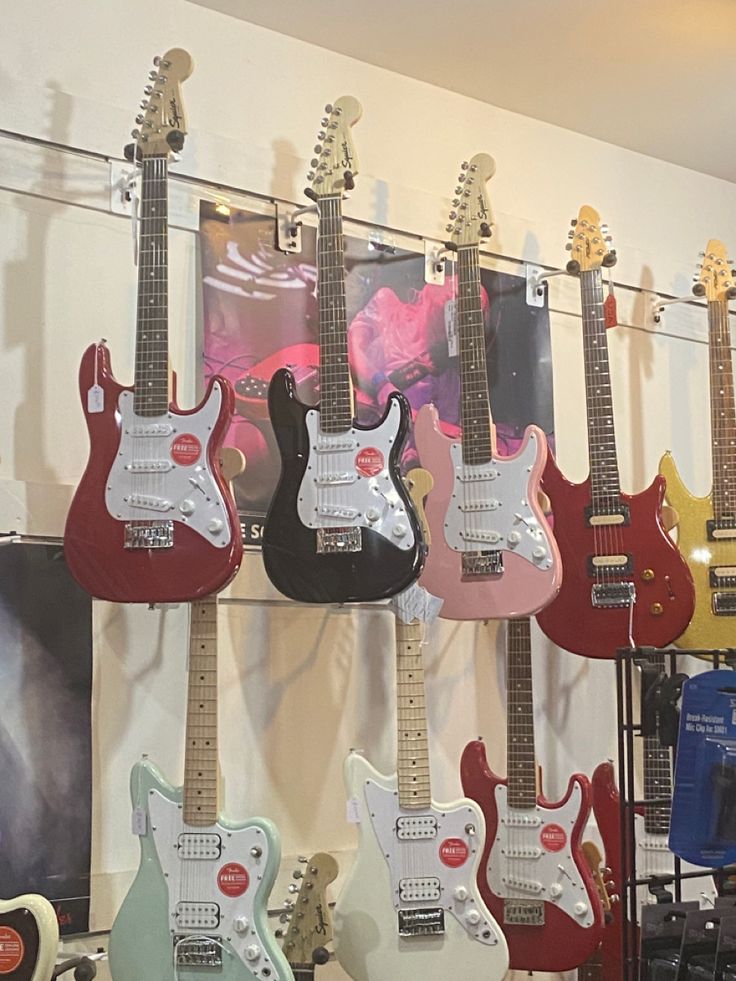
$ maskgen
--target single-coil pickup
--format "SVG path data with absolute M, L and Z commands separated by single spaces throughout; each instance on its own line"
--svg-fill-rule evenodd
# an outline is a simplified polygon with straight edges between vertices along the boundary
M 351 520 L 357 517 L 359 513 L 356 508 L 348 507 L 343 507 L 327 505 L 319 505 L 317 509 L 318 514 L 322 517 L 336 518 L 343 520 Z
M 620 582 L 618 583 L 607 583 L 593 584 L 591 592 L 592 605 L 597 608 L 617 608 L 628 607 L 636 601 L 636 590 L 633 582 Z
M 533 814 L 508 814 L 501 818 L 501 822 L 504 826 L 514 828 L 536 828 L 541 826 L 542 822 L 540 816 Z
M 125 430 L 126 435 L 136 438 L 165 437 L 172 435 L 174 431 L 173 425 L 166 423 L 154 423 L 150 424 L 137 424 Z
M 132 473 L 165 473 L 171 471 L 173 467 L 172 462 L 167 460 L 143 460 L 139 461 L 134 461 L 125 465 L 125 469 Z
M 508 859 L 538 859 L 543 855 L 541 847 L 514 847 L 505 849 L 501 849 L 501 853 Z
M 633 570 L 633 564 L 631 556 L 627 554 L 613 554 L 609 555 L 593 555 L 588 557 L 588 575 L 595 576 L 601 573 L 606 573 L 624 576 L 631 574 Z
M 586 525 L 590 527 L 611 526 L 628 526 L 630 522 L 630 510 L 628 505 L 622 504 L 610 506 L 604 507 L 606 508 L 589 506 L 585 507 L 584 512 Z
M 736 566 L 717 566 L 709 568 L 709 583 L 711 588 L 736 588 Z
M 458 509 L 464 513 L 490 512 L 496 510 L 501 506 L 501 502 L 495 499 L 489 500 L 463 503 L 458 505 Z
M 736 592 L 731 593 L 721 592 L 715 592 L 712 597 L 712 605 L 713 613 L 717 616 L 736 616 Z
M 437 820 L 435 816 L 431 815 L 418 815 L 416 816 L 401 816 L 397 819 L 396 826 L 396 832 L 398 840 L 412 840 L 431 839 L 436 837 L 437 833 Z
M 337 439 L 326 437 L 318 437 L 316 444 L 312 449 L 318 453 L 330 453 L 350 451 L 357 449 L 359 445 L 357 440 L 353 438 Z
M 357 479 L 357 474 L 347 471 L 336 472 L 322 473 L 314 479 L 317 486 L 337 486 L 353 484 Z
M 513 876 L 503 876 L 501 880 L 503 884 L 513 889 L 533 895 L 539 895 L 543 891 L 543 887 L 540 881 Z
M 460 536 L 464 541 L 472 543 L 491 544 L 497 544 L 501 541 L 503 536 L 498 532 L 494 530 L 487 531 L 478 529 L 470 529 L 468 530 L 460 530 Z
M 492 481 L 497 479 L 500 475 L 500 470 L 492 469 L 480 471 L 460 470 L 456 474 L 458 482 L 465 483 L 477 483 L 485 481 Z
M 188 937 L 181 934 L 174 934 L 173 939 L 175 955 L 175 962 L 178 967 L 199 967 L 222 968 L 222 938 L 218 936 L 207 937 L 203 936 Z
M 706 522 L 706 527 L 708 540 L 714 541 L 723 540 L 736 540 L 736 517 L 726 517 L 718 519 L 711 519 Z
M 132 494 L 122 499 L 131 507 L 138 508 L 151 511 L 164 512 L 171 510 L 173 506 L 170 500 L 151 495 Z
M 422 877 L 418 878 L 404 878 L 399 881 L 399 897 L 401 901 L 407 902 L 430 901 L 436 901 L 440 899 L 441 891 L 439 878 L 433 877 Z
M 640 843 L 640 848 L 645 852 L 668 852 L 669 850 L 668 840 L 665 834 L 662 838 L 649 838 L 645 837 Z
M 535 926 L 544 926 L 545 922 L 544 901 L 522 900 L 512 900 L 506 899 L 504 903 L 504 924 L 513 924 Z
M 194 833 L 183 833 L 178 836 L 177 846 L 180 860 L 211 860 L 220 858 L 222 848 L 222 843 L 220 835 L 216 834 Z
M 186 930 L 216 929 L 220 922 L 220 908 L 216 903 L 180 902 L 176 906 L 174 916 L 177 929 Z

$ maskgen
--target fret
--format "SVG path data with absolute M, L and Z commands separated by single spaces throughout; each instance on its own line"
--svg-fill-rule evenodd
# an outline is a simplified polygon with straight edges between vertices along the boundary
M 431 795 L 424 679 L 421 647 L 423 626 L 418 620 L 406 625 L 397 617 L 396 622 L 397 676 L 397 717 L 398 737 L 397 764 L 399 800 L 401 806 L 407 808 L 423 808 L 431 806 Z
M 594 512 L 605 513 L 620 503 L 620 489 L 607 338 L 603 309 L 604 297 L 602 273 L 599 267 L 580 273 L 587 419 L 592 504 Z
M 143 157 L 139 215 L 140 224 L 134 393 L 134 410 L 139 416 L 161 416 L 167 411 L 169 402 L 168 317 L 168 248 L 167 156 Z
M 537 795 L 533 708 L 530 618 L 507 620 L 507 750 L 508 762 L 507 766 L 508 800 L 510 806 L 528 809 L 536 807 Z
M 354 408 L 348 356 L 344 258 L 341 195 L 320 197 L 318 204 L 319 211 L 317 241 L 317 286 L 319 317 L 320 366 L 320 430 L 326 433 L 343 433 L 353 426 Z
M 643 737 L 643 773 L 644 799 L 672 798 L 671 752 L 669 748 L 661 746 L 658 735 Z M 645 829 L 648 834 L 665 835 L 669 833 L 671 805 L 655 807 L 646 807 L 644 818 Z M 648 658 L 662 673 L 665 669 L 665 653 L 655 653 Z
M 713 477 L 712 501 L 714 518 L 718 519 L 736 515 L 736 410 L 734 400 L 733 360 L 732 355 L 728 302 L 726 298 L 708 302 L 709 344 L 710 408 L 711 416 L 711 450 Z
M 216 823 L 218 815 L 218 757 L 217 712 L 217 603 L 215 595 L 191 604 L 190 645 L 189 657 L 184 790 L 184 822 L 193 826 L 208 826 Z
M 457 256 L 457 272 L 458 280 L 456 310 L 459 350 L 461 393 L 462 448 L 464 462 L 468 464 L 481 464 L 489 462 L 492 457 L 491 414 L 486 361 L 486 342 L 481 300 L 481 285 L 478 244 L 458 248 Z

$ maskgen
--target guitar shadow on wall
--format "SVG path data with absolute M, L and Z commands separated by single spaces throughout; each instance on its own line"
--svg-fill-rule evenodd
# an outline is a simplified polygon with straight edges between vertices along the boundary
M 645 450 L 644 425 L 648 413 L 644 401 L 644 379 L 650 380 L 654 373 L 654 346 L 651 331 L 651 300 L 654 293 L 654 279 L 651 267 L 644 265 L 632 309 L 631 327 L 622 328 L 628 354 L 630 433 L 628 443 L 630 449 L 629 489 L 637 493 L 650 485 L 657 471 L 658 454 L 653 463 L 647 462 Z M 649 411 L 655 411 L 653 405 Z

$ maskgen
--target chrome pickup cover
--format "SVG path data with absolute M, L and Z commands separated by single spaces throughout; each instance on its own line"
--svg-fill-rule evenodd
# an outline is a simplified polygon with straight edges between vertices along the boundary
M 515 925 L 544 926 L 545 921 L 544 901 L 507 899 L 504 902 L 504 924 Z
M 634 582 L 619 582 L 615 583 L 609 583 L 593 584 L 591 592 L 592 606 L 599 608 L 617 608 L 628 607 L 636 601 L 636 590 Z
M 173 521 L 167 521 L 156 523 L 126 522 L 124 528 L 124 548 L 129 549 L 155 549 L 172 548 L 174 544 L 174 526 Z

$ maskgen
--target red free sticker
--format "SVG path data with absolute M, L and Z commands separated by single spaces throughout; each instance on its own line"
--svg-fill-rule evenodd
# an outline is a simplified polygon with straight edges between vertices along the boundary
M 0 975 L 8 974 L 16 970 L 22 962 L 25 951 L 23 940 L 19 933 L 13 929 L 7 926 L 0 926 Z
M 197 462 L 201 454 L 202 448 L 200 441 L 194 434 L 188 433 L 177 436 L 171 447 L 171 456 L 174 462 L 183 466 L 190 466 Z
M 456 838 L 447 838 L 441 844 L 439 850 L 439 857 L 443 864 L 451 868 L 457 868 L 463 865 L 469 857 L 469 850 L 467 845 L 462 839 Z
M 356 457 L 355 462 L 356 470 L 361 474 L 368 477 L 377 476 L 384 468 L 384 457 L 380 450 L 374 447 L 367 447 L 360 450 Z
M 217 881 L 218 887 L 223 894 L 229 897 L 238 897 L 242 895 L 247 891 L 249 884 L 249 876 L 247 871 L 241 864 L 232 862 L 225 865 L 218 871 Z
M 564 829 L 558 824 L 547 824 L 542 829 L 540 835 L 540 841 L 543 848 L 548 851 L 553 852 L 557 852 L 563 849 L 567 842 L 567 835 Z

